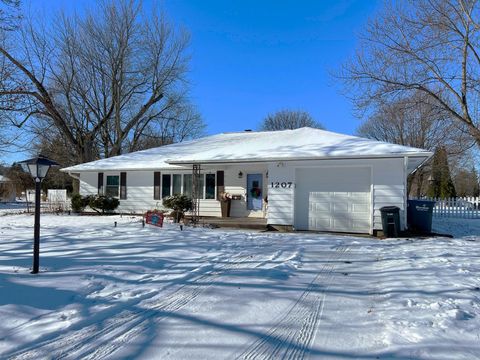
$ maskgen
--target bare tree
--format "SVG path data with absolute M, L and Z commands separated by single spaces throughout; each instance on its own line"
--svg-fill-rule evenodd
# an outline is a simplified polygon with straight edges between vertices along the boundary
M 315 128 L 324 129 L 323 125 L 313 119 L 313 117 L 308 113 L 304 111 L 296 110 L 296 111 L 284 109 L 277 112 L 273 114 L 268 114 L 261 124 L 259 129 L 266 131 L 273 131 L 289 129 L 295 129 L 303 127 L 310 127 Z
M 20 18 L 21 20 L 20 7 L 20 0 L 0 0 L 0 29 L 4 31 L 10 31 L 15 29 L 18 25 Z
M 20 0 L 0 0 L 0 37 L 5 33 L 16 29 L 21 18 L 20 13 Z M 20 135 L 10 128 L 10 122 L 4 117 L 0 116 L 0 153 L 5 152 L 12 148 L 19 136 Z M 0 63 L 0 67 L 4 67 L 4 64 Z
M 463 128 L 458 128 L 458 123 L 451 120 L 449 114 L 427 95 L 422 92 L 418 92 L 409 97 L 389 103 L 381 104 L 372 116 L 360 126 L 357 131 L 358 135 L 376 140 L 425 149 L 433 151 L 440 146 L 445 149 L 449 159 L 453 164 L 461 164 L 466 155 L 475 144 L 473 140 L 466 134 Z M 416 196 L 421 196 L 427 190 L 430 168 L 426 166 L 421 168 L 410 177 L 408 192 Z M 452 166 L 452 170 L 457 168 Z
M 180 117 L 172 118 L 172 114 L 185 107 L 187 90 L 185 76 L 188 69 L 187 47 L 190 39 L 185 32 L 175 30 L 160 11 L 145 12 L 137 2 L 125 0 L 119 2 L 110 0 L 86 12 L 86 15 L 59 16 L 57 26 L 51 31 L 43 24 L 30 20 L 16 33 L 16 37 L 7 37 L 0 45 L 0 63 L 5 65 L 0 71 L 0 100 L 1 112 L 7 115 L 16 126 L 21 127 L 29 124 L 40 136 L 47 133 L 44 129 L 51 129 L 67 143 L 75 157 L 75 161 L 86 162 L 97 158 L 119 155 L 125 150 L 138 147 L 137 143 L 145 130 L 158 131 L 164 122 L 171 124 L 184 121 Z
M 479 0 L 418 0 L 392 1 L 387 3 L 383 11 L 369 23 L 360 39 L 356 56 L 344 68 L 341 76 L 346 82 L 347 88 L 358 109 L 367 110 L 379 103 L 387 103 L 416 92 L 422 92 L 431 98 L 431 102 L 448 114 L 448 118 L 455 121 L 467 132 L 480 148 L 480 17 Z
M 161 119 L 155 120 L 146 127 L 138 126 L 134 129 L 132 140 L 128 142 L 128 151 L 134 151 L 171 144 L 200 137 L 204 134 L 205 126 L 197 110 L 189 104 L 176 104 L 178 105 L 165 113 Z

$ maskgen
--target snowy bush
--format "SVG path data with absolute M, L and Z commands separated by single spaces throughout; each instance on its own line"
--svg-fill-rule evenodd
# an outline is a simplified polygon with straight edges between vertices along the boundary
M 99 213 L 106 213 L 114 211 L 119 205 L 119 200 L 116 198 L 101 195 L 99 196 L 88 196 L 89 200 L 88 204 L 90 208 Z
M 71 199 L 71 207 L 73 211 L 73 212 L 78 213 L 82 212 L 89 203 L 89 201 L 88 197 L 83 197 L 79 194 L 74 194 Z
M 191 198 L 190 198 L 185 195 L 178 194 L 164 198 L 162 203 L 165 207 L 173 210 L 170 216 L 174 217 L 174 220 L 178 222 L 180 220 L 184 217 L 184 213 L 192 209 L 192 202 Z

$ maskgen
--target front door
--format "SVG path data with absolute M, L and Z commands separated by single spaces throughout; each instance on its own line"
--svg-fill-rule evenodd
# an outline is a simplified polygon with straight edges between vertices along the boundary
M 262 174 L 247 174 L 247 210 L 262 210 L 263 198 L 263 179 Z

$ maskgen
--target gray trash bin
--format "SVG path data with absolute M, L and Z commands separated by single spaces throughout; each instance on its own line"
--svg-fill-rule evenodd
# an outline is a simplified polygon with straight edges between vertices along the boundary
M 433 209 L 435 205 L 435 201 L 425 200 L 408 200 L 407 209 L 407 222 L 410 229 L 426 233 L 430 233 L 432 229 L 432 221 Z
M 398 237 L 400 230 L 400 219 L 399 214 L 400 208 L 393 206 L 385 206 L 380 209 L 382 220 L 382 224 L 383 232 L 385 237 Z

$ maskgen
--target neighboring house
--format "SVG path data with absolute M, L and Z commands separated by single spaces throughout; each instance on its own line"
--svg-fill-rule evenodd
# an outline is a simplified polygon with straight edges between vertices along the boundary
M 194 165 L 201 167 L 201 199 L 199 204 L 201 216 L 221 216 L 219 192 L 224 191 L 233 195 L 231 217 L 265 217 L 269 225 L 281 225 L 300 230 L 334 231 L 371 234 L 382 229 L 380 208 L 389 205 L 398 206 L 401 210 L 401 228 L 405 227 L 407 192 L 406 194 L 407 175 L 413 172 L 433 154 L 428 151 L 310 128 L 269 132 L 256 132 L 226 133 L 95 161 L 62 169 L 80 181 L 80 194 L 85 195 L 98 193 L 120 197 L 120 211 L 139 213 L 160 206 L 163 197 L 178 193 L 192 194 L 192 169 Z
M 16 200 L 16 188 L 14 182 L 2 175 L 0 175 L 0 202 L 12 202 Z

